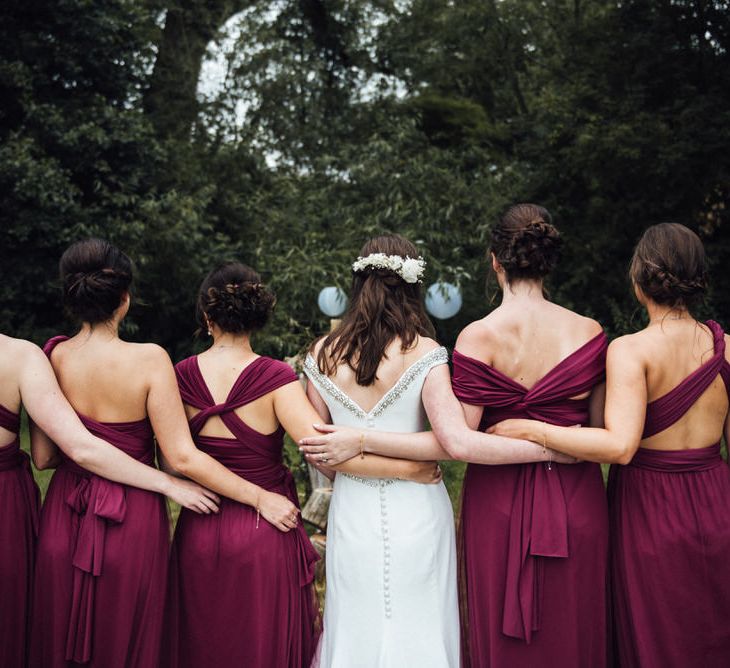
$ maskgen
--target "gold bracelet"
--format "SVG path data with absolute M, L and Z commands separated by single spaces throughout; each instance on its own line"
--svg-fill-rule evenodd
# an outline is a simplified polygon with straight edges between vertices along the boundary
M 364 448 L 365 436 L 365 432 L 363 431 L 360 436 L 360 458 L 363 459 L 365 458 Z
M 547 445 L 547 432 L 546 434 L 547 426 L 543 420 L 543 441 L 542 445 L 544 454 L 548 454 L 548 470 L 551 470 L 552 458 L 552 450 L 548 450 Z
M 258 529 L 259 528 L 260 516 L 260 490 L 257 494 L 256 499 L 256 504 L 255 508 L 257 513 L 256 522 L 255 528 Z

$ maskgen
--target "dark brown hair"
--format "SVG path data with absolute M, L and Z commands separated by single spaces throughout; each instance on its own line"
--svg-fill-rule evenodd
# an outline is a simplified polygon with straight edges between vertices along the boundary
M 259 274 L 249 267 L 237 262 L 226 262 L 210 272 L 200 287 L 196 305 L 196 319 L 202 331 L 207 329 L 206 318 L 217 325 L 225 332 L 236 333 L 251 332 L 261 329 L 267 323 L 276 302 L 275 295 L 262 284 Z
M 674 307 L 689 307 L 700 300 L 707 287 L 707 278 L 704 246 L 696 233 L 684 226 L 676 223 L 661 223 L 648 228 L 643 234 L 636 247 L 630 264 L 629 275 L 632 280 L 646 296 L 658 304 Z
M 348 309 L 338 327 L 326 337 L 320 349 L 317 360 L 320 371 L 328 375 L 333 375 L 337 365 L 344 362 L 355 372 L 357 384 L 365 386 L 372 385 L 377 378 L 377 370 L 387 347 L 398 336 L 401 340 L 401 350 L 406 351 L 416 340 L 418 336 L 434 336 L 434 329 L 424 309 L 419 282 L 407 283 L 399 275 L 388 269 L 370 268 L 353 273 L 352 285 Z M 420 254 L 414 244 L 399 235 L 384 235 L 372 239 L 365 243 L 360 252 L 361 258 L 375 253 L 415 258 Z
M 93 238 L 73 243 L 63 254 L 59 263 L 60 275 L 63 286 L 64 304 L 71 315 L 79 320 L 93 324 L 109 320 L 121 303 L 124 293 L 129 291 L 133 275 L 132 263 L 128 256 L 112 244 L 102 239 Z
M 543 207 L 533 204 L 515 204 L 506 210 L 492 230 L 491 250 L 505 271 L 508 281 L 523 279 L 540 279 L 550 273 L 559 260 L 562 243 L 558 230 L 554 227 L 550 213 Z

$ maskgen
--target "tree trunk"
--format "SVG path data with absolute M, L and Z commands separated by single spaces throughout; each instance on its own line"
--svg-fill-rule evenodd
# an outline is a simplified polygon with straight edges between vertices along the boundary
M 214 39 L 221 26 L 230 18 L 251 4 L 251 0 L 207 0 L 203 2 L 181 2 L 168 4 L 165 22 L 149 87 L 145 93 L 144 106 L 161 138 L 184 139 L 188 137 L 199 112 L 197 88 L 202 62 L 209 42 Z

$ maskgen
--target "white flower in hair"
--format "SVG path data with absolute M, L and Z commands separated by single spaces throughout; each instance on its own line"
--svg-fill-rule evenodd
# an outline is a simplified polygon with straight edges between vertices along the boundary
M 397 274 L 407 283 L 411 284 L 420 281 L 425 269 L 425 262 L 422 257 L 414 258 L 406 256 L 405 260 L 402 256 L 396 255 L 387 255 L 383 253 L 374 253 L 364 257 L 360 257 L 353 263 L 352 268 L 354 272 L 359 272 L 370 268 L 381 269 L 387 269 Z
M 422 258 L 415 259 L 407 257 L 403 262 L 402 266 L 399 272 L 405 282 L 410 283 L 414 283 L 418 281 L 423 274 L 425 263 Z

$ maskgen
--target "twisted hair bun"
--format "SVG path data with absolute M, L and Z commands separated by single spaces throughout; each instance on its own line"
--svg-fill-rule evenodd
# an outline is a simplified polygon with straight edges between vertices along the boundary
M 64 304 L 71 315 L 77 319 L 92 324 L 109 320 L 120 305 L 125 292 L 129 291 L 132 280 L 132 264 L 130 259 L 120 250 L 105 240 L 97 239 L 88 239 L 72 244 L 62 255 L 59 265 L 61 279 L 63 284 Z
M 235 333 L 252 332 L 264 327 L 272 313 L 275 303 L 275 295 L 261 283 L 259 275 L 251 268 L 239 263 L 231 262 L 220 266 L 208 275 L 201 286 L 198 297 L 196 310 L 198 322 L 202 329 L 206 327 L 206 320 L 214 323 L 225 332 Z
M 518 204 L 509 208 L 492 231 L 491 250 L 505 271 L 508 281 L 519 279 L 535 279 L 544 277 L 551 272 L 558 262 L 562 245 L 562 240 L 558 231 L 553 224 L 550 213 L 542 207 L 532 204 Z
M 672 307 L 683 306 L 690 306 L 699 301 L 707 288 L 707 278 L 704 248 L 700 239 L 693 231 L 682 225 L 674 223 L 663 223 L 648 228 L 637 245 L 630 265 L 630 277 L 646 296 L 656 303 Z

